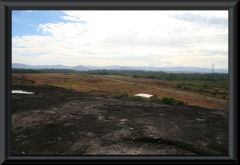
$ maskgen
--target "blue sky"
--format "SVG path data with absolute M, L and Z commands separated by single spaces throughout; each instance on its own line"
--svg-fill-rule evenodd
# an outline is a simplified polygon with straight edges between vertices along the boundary
M 33 65 L 52 65 L 61 64 L 69 66 L 84 65 L 106 66 L 113 65 L 136 66 L 153 66 L 157 67 L 174 66 L 202 67 L 211 68 L 213 62 L 216 69 L 228 69 L 228 11 L 135 11 L 46 11 L 35 11 L 37 10 L 25 11 L 16 10 L 12 12 L 12 62 Z
M 40 22 L 42 24 L 49 23 L 53 23 L 64 22 L 64 23 L 68 22 L 60 17 L 61 16 L 67 15 L 60 11 L 56 11 L 52 12 L 42 10 L 30 11 L 13 10 L 12 15 L 12 37 L 16 37 L 17 36 L 21 37 L 27 35 L 43 35 L 41 31 L 36 30 L 38 27 Z

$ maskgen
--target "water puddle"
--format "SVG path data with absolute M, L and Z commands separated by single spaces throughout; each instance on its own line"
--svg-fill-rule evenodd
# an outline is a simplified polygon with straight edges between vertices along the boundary
M 146 94 L 138 94 L 133 96 L 138 96 L 148 98 L 154 95 Z
M 35 92 L 29 92 L 21 90 L 12 90 L 12 93 L 27 94 L 33 94 Z

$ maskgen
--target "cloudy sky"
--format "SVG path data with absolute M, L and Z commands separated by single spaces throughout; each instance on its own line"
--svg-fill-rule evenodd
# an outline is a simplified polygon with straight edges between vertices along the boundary
M 107 66 L 113 65 L 130 66 L 153 66 L 157 67 L 174 66 L 183 66 L 211 68 L 213 63 L 216 69 L 228 69 L 228 11 L 165 11 L 100 11 L 79 11 L 75 10 L 69 11 L 18 11 L 12 11 L 12 62 L 33 65 L 55 65 L 60 64 L 70 66 L 82 65 Z

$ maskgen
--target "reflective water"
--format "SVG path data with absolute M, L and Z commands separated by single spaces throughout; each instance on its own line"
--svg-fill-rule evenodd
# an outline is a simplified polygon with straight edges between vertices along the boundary
M 12 93 L 16 93 L 25 94 L 33 94 L 35 92 L 29 92 L 21 90 L 12 90 Z
M 138 96 L 148 98 L 154 95 L 146 94 L 138 94 L 133 96 Z

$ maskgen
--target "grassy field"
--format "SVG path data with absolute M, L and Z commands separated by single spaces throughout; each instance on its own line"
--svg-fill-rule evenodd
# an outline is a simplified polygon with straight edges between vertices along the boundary
M 169 89 L 176 91 L 180 91 L 182 92 L 189 93 L 197 95 L 201 95 L 207 97 L 216 98 L 214 99 L 220 100 L 224 102 L 227 102 L 228 98 L 228 81 L 214 82 L 214 86 L 213 88 L 205 89 L 205 90 L 201 88 L 205 87 L 209 87 L 213 84 L 211 82 L 201 81 L 187 80 L 181 81 L 177 80 L 175 81 L 159 80 L 155 79 L 137 78 L 133 78 L 129 76 L 117 76 L 107 75 L 105 76 L 100 76 L 102 77 L 119 80 L 126 81 L 138 84 L 143 84 L 155 87 L 159 87 Z
M 185 81 L 185 82 L 176 81 L 156 80 L 141 78 L 135 78 L 124 76 L 96 76 L 76 74 L 25 74 L 19 73 L 17 74 L 12 74 L 12 84 L 18 85 L 22 85 L 35 86 L 44 85 L 60 87 L 79 92 L 85 92 L 90 93 L 95 95 L 99 95 L 110 96 L 125 92 L 131 97 L 139 93 L 145 93 L 153 95 L 160 98 L 166 97 L 170 97 L 189 103 L 187 105 L 200 106 L 208 108 L 221 109 L 228 109 L 227 105 L 220 104 L 216 102 L 207 100 L 204 98 L 211 98 L 211 100 L 217 100 L 223 102 L 227 102 L 228 96 L 228 91 L 222 87 L 218 87 L 212 91 L 213 90 L 198 91 L 197 85 L 203 83 L 201 82 L 196 82 L 192 81 L 190 82 Z M 144 85 L 161 88 L 168 89 L 172 91 L 178 91 L 182 92 L 183 94 L 177 94 L 173 92 L 169 92 L 158 90 L 144 86 Z M 185 89 L 183 84 L 180 88 L 178 85 L 182 83 L 191 85 L 191 89 Z M 120 80 L 133 83 L 133 84 L 118 82 L 112 80 Z M 183 93 L 189 94 L 194 94 L 195 97 L 188 96 Z M 215 91 L 215 95 L 211 94 Z M 196 88 L 193 87 L 196 86 Z

